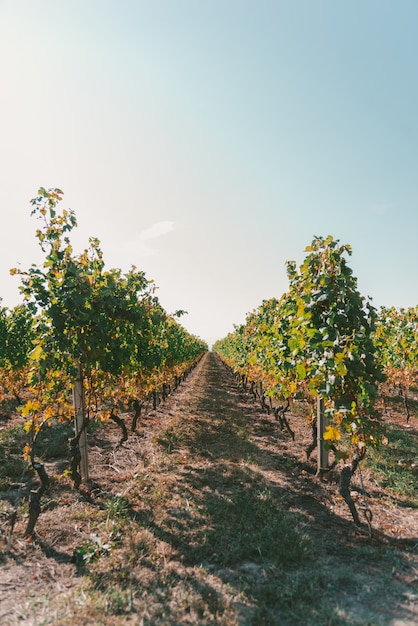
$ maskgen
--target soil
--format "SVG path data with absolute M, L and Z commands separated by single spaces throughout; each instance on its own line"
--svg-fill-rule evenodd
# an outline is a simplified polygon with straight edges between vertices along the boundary
M 0 624 L 56 624 L 149 624 L 298 625 L 369 625 L 402 626 L 418 624 L 418 502 L 395 497 L 377 483 L 370 469 L 353 478 L 352 493 L 363 519 L 362 527 L 356 527 L 338 489 L 335 475 L 315 477 L 316 459 L 307 460 L 305 450 L 311 435 L 305 419 L 297 413 L 288 417 L 296 440 L 246 392 L 237 386 L 235 378 L 215 354 L 207 353 L 186 380 L 159 407 L 142 416 L 139 429 L 120 446 L 120 430 L 111 422 L 89 434 L 90 481 L 76 491 L 66 473 L 66 458 L 45 464 L 52 483 L 44 497 L 35 537 L 24 539 L 28 508 L 21 507 L 12 536 L 8 518 L 4 517 L 0 539 Z M 295 542 L 295 553 L 282 551 L 270 517 L 282 525 L 283 543 Z M 370 508 L 373 517 L 370 529 L 362 508 Z M 255 521 L 253 530 L 244 520 L 247 514 Z M 418 433 L 411 424 L 409 434 L 417 441 Z

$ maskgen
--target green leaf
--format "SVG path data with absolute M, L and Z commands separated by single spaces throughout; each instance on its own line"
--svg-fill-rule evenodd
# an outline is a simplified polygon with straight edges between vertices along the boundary
M 307 373 L 305 365 L 302 363 L 298 363 L 296 366 L 296 371 L 299 379 L 304 380 L 306 377 Z

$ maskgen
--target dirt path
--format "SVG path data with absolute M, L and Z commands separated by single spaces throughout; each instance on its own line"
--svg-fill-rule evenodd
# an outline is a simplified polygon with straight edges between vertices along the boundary
M 370 538 L 367 528 L 356 530 L 334 484 L 315 479 L 313 463 L 306 463 L 304 449 L 309 432 L 302 420 L 292 417 L 296 440 L 280 430 L 275 419 L 262 413 L 252 397 L 237 388 L 234 378 L 216 356 L 209 352 L 175 393 L 162 406 L 143 417 L 139 433 L 118 448 L 119 432 L 112 424 L 90 435 L 91 485 L 80 493 L 74 492 L 68 479 L 57 473 L 38 523 L 36 540 L 32 543 L 23 542 L 24 517 L 18 521 L 10 554 L 2 554 L 0 564 L 0 624 L 136 624 L 307 625 L 405 626 L 418 623 L 416 544 L 418 540 L 416 509 L 393 507 L 383 501 L 373 503 L 375 534 Z

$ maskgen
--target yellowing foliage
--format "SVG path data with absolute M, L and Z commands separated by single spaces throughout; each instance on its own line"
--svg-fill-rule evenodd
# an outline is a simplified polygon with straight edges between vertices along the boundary
M 329 426 L 326 426 L 326 431 L 323 436 L 324 440 L 331 441 L 339 441 L 341 438 L 341 433 L 339 428 L 335 426 L 331 425 L 327 425 Z

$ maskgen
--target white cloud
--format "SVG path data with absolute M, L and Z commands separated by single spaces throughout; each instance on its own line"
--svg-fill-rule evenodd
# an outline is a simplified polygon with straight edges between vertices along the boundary
M 129 260 L 129 263 L 137 264 L 140 259 L 158 254 L 158 249 L 155 245 L 155 242 L 150 242 L 174 230 L 175 221 L 161 221 L 152 224 L 150 227 L 141 231 L 135 240 L 126 241 L 117 243 L 113 242 L 111 247 L 114 259 L 113 263 L 120 263 L 121 258 Z M 109 258 L 109 254 L 105 256 Z
M 148 228 L 144 230 L 140 233 L 140 239 L 143 240 L 153 239 L 159 237 L 173 231 L 175 222 L 171 221 L 161 221 L 153 224 Z

